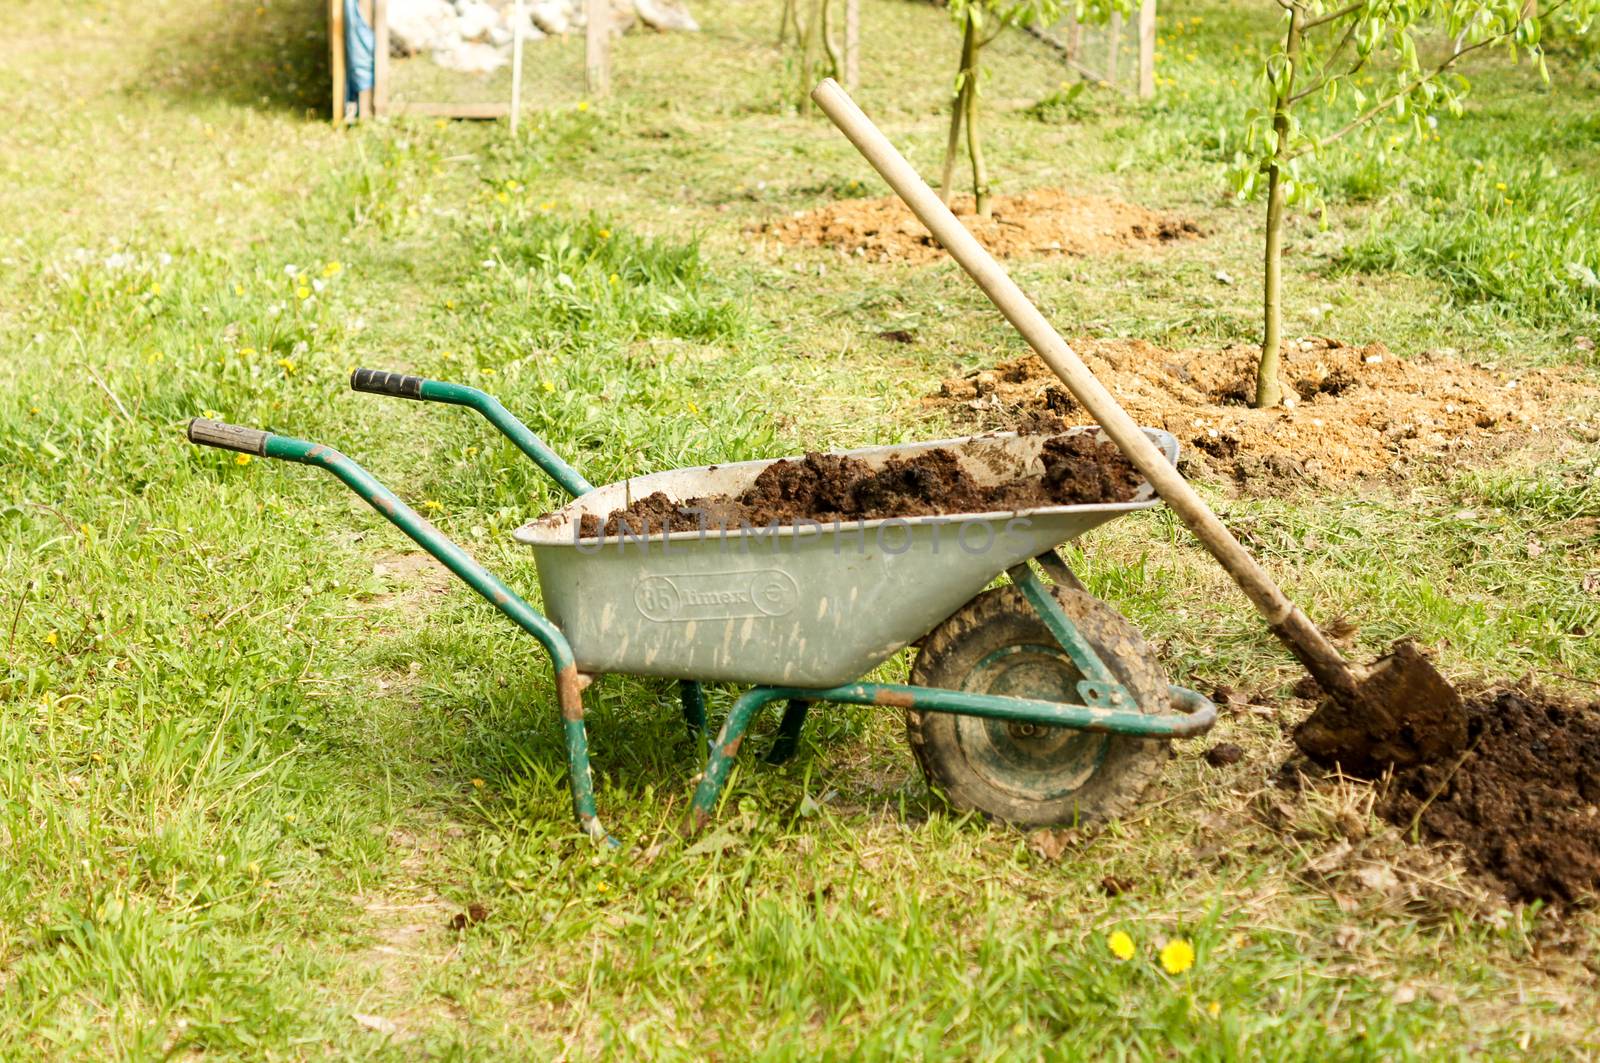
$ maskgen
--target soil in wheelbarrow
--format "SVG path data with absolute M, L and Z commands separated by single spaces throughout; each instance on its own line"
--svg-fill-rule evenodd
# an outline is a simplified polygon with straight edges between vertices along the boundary
M 714 528 L 783 526 L 805 521 L 827 523 L 928 515 L 1011 511 L 1049 506 L 1129 501 L 1144 480 L 1116 447 L 1085 433 L 1056 435 L 1042 443 L 1042 475 L 1019 467 L 995 484 L 978 483 L 953 451 L 940 447 L 908 458 L 891 458 L 881 469 L 849 456 L 819 453 L 779 461 L 766 468 L 744 493 L 675 500 L 658 491 L 610 513 L 604 520 L 587 513 L 580 520 L 580 536 L 649 535 Z
M 1458 848 L 1468 866 L 1500 888 L 1513 901 L 1541 900 L 1565 906 L 1593 902 L 1600 894 L 1600 702 L 1582 704 L 1528 689 L 1495 689 L 1466 698 L 1468 736 L 1463 752 L 1397 771 L 1383 784 L 1377 806 L 1380 815 L 1403 829 Z
M 1017 196 L 994 196 L 989 219 L 975 215 L 972 197 L 957 197 L 951 208 L 987 249 L 998 257 L 1081 255 L 1154 248 L 1202 235 L 1194 222 L 1109 198 L 1076 194 L 1057 188 L 1041 188 Z M 919 264 L 944 259 L 946 253 L 899 198 L 891 197 L 839 201 L 764 225 L 763 232 L 788 245 L 829 247 L 867 260 Z
M 1593 438 L 1592 408 L 1597 392 L 1572 371 L 1468 362 L 1441 350 L 1400 359 L 1379 342 L 1360 346 L 1321 336 L 1288 341 L 1280 357 L 1287 404 L 1271 409 L 1251 409 L 1258 348 L 1244 343 L 1224 348 L 1167 349 L 1141 340 L 1077 338 L 1072 346 L 1139 423 L 1173 432 L 1184 448 L 1186 474 L 1230 480 L 1257 494 L 1303 485 L 1324 486 L 1368 479 L 1394 479 L 1418 465 L 1462 466 L 1494 458 L 1544 433 Z M 1058 427 L 1091 421 L 1055 375 L 1035 357 L 1027 356 L 947 379 L 926 402 L 977 428 Z

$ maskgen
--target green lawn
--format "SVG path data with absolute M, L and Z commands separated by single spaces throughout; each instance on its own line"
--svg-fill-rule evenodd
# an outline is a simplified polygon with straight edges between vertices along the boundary
M 699 765 L 668 683 L 605 676 L 586 692 L 601 811 L 623 848 L 598 851 L 572 825 L 551 672 L 539 649 L 325 475 L 188 446 L 180 426 L 201 413 L 328 442 L 355 457 L 536 602 L 534 571 L 507 533 L 560 500 L 550 482 L 471 414 L 348 393 L 352 365 L 408 369 L 494 391 L 596 483 L 675 466 L 931 437 L 951 428 L 920 402 L 947 374 L 1020 354 L 1022 345 L 956 268 L 878 265 L 768 245 L 749 226 L 878 182 L 823 118 L 796 115 L 773 4 L 702 0 L 700 36 L 630 36 L 618 44 L 615 99 L 584 105 L 559 44 L 533 76 L 544 108 L 513 143 L 503 125 L 409 121 L 336 132 L 326 124 L 321 4 L 283 0 L 13 0 L 0 17 L 0 627 L 0 1058 L 327 1057 L 949 1058 L 1566 1056 L 1600 1053 L 1600 921 L 1505 907 L 1452 863 L 1377 821 L 1363 786 L 1294 790 L 1272 785 L 1303 704 L 1286 696 L 1298 674 L 1214 564 L 1163 510 L 1124 519 L 1083 541 L 1079 572 L 1160 646 L 1172 680 L 1261 692 L 1267 707 L 1226 715 L 1215 736 L 1244 746 L 1244 762 L 1218 770 L 1183 742 L 1145 810 L 1048 858 L 1041 840 L 949 812 L 922 784 L 893 713 L 835 706 L 819 711 L 789 766 L 759 763 L 774 720 L 759 723 L 713 833 L 692 848 L 674 839 Z M 1431 143 L 1328 159 L 1329 231 L 1296 217 L 1286 261 L 1286 332 L 1385 342 L 1401 357 L 1445 347 L 1513 367 L 1563 363 L 1599 380 L 1600 300 L 1568 262 L 1600 270 L 1599 73 L 1575 52 L 1553 61 L 1554 89 L 1496 59 L 1474 65 L 1475 101 Z M 1600 483 L 1592 409 L 1491 469 L 1417 469 L 1406 483 L 1262 498 L 1201 486 L 1314 616 L 1349 616 L 1363 656 L 1414 633 L 1467 683 L 1532 674 L 1579 692 L 1600 676 Z M 1020 35 L 995 43 L 986 98 L 991 166 L 1002 192 L 1051 183 L 1193 217 L 1209 235 L 1164 251 L 1014 267 L 1064 330 L 1194 345 L 1256 336 L 1260 208 L 1227 195 L 1230 127 L 1275 6 L 1182 2 L 1165 11 L 1161 94 L 1146 104 L 1091 92 L 1081 107 L 1028 109 L 1068 77 L 1047 51 Z M 925 173 L 936 172 L 957 38 L 937 8 L 868 0 L 862 102 Z M 1168 976 L 1155 952 L 1178 937 L 1194 943 L 1194 968 Z M 1119 962 L 1106 943 L 1120 929 L 1137 951 Z

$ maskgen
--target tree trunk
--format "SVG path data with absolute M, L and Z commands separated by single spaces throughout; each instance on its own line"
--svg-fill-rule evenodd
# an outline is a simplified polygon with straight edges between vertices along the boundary
M 1264 273 L 1264 330 L 1253 405 L 1257 408 L 1268 408 L 1278 405 L 1282 398 L 1282 389 L 1278 379 L 1281 341 L 1281 244 L 1284 195 L 1279 167 L 1275 161 L 1269 168 Z
M 1273 124 L 1276 141 L 1274 158 L 1267 164 L 1268 188 L 1264 262 L 1263 337 L 1257 376 L 1254 406 L 1262 409 L 1278 405 L 1283 397 L 1279 376 L 1281 337 L 1281 253 L 1285 192 L 1283 184 L 1288 155 L 1289 112 L 1293 101 L 1293 87 L 1300 54 L 1302 10 L 1297 6 L 1291 9 L 1285 45 L 1286 66 L 1280 81 L 1274 107 Z
M 950 205 L 954 197 L 954 174 L 963 118 L 967 108 L 967 96 L 973 86 L 967 70 L 968 55 L 975 40 L 976 28 L 970 16 L 965 21 L 960 64 L 957 77 L 958 87 L 952 99 L 951 119 L 948 134 L 940 185 L 941 196 L 946 206 Z
M 812 87 L 812 73 L 817 63 L 821 26 L 822 0 L 815 0 L 811 4 L 804 22 L 800 29 L 800 50 L 798 95 L 801 113 L 810 113 L 812 106 L 810 91 Z
M 967 71 L 970 85 L 966 98 L 966 129 L 969 157 L 972 170 L 976 215 L 986 219 L 990 217 L 990 191 L 986 165 L 982 152 L 977 122 L 978 95 L 977 90 L 978 60 L 980 47 L 975 38 Z

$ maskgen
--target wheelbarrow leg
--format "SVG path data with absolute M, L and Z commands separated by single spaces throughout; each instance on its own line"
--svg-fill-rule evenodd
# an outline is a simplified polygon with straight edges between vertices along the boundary
M 574 666 L 558 672 L 557 683 L 568 765 L 568 774 L 575 815 L 582 829 L 592 840 L 616 846 L 618 842 L 609 836 L 598 818 L 588 748 L 581 692 L 583 679 Z
M 756 713 L 768 703 L 788 696 L 782 688 L 754 687 L 736 700 L 711 748 L 703 776 L 696 789 L 686 827 L 691 832 L 698 830 L 708 822 L 714 812 L 749 723 Z
M 809 711 L 809 701 L 791 698 L 786 705 L 774 743 L 765 758 L 766 763 L 773 765 L 780 765 L 792 758 L 796 751 L 803 726 Z
M 703 689 L 698 681 L 682 680 L 680 686 L 684 720 L 691 740 L 696 741 L 704 734 L 706 725 L 706 707 Z

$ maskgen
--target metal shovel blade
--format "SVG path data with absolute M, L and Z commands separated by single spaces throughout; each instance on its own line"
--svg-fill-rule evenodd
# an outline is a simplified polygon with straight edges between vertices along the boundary
M 1318 763 L 1363 778 L 1374 778 L 1389 770 L 1436 762 L 1459 754 L 1467 743 L 1467 718 L 1461 697 L 1412 641 L 1397 641 L 1391 653 L 1379 659 L 1360 676 L 1354 694 L 1329 698 L 1295 730 L 1294 738 L 1301 751 Z

